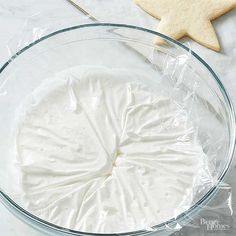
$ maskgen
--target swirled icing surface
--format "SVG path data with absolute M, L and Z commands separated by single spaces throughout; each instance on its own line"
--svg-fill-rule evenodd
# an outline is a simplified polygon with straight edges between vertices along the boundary
M 160 87 L 150 86 L 153 81 L 147 79 L 144 74 L 132 71 L 99 67 L 75 67 L 67 70 L 50 79 L 46 79 L 39 88 L 34 91 L 21 108 L 21 118 L 18 125 L 16 140 L 17 153 L 21 168 L 22 180 L 26 209 L 43 219 L 55 224 L 72 229 L 95 233 L 111 233 L 124 232 L 144 229 L 163 222 L 177 215 L 189 207 L 192 201 L 192 194 L 195 182 L 201 177 L 199 173 L 203 168 L 205 155 L 196 137 L 196 132 L 188 117 L 188 113 L 170 97 L 161 93 Z

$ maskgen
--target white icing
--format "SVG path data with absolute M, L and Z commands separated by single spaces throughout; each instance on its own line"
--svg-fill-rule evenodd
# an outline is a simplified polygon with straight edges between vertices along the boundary
M 22 175 L 22 187 L 25 194 L 24 200 L 26 209 L 43 219 L 55 224 L 72 229 L 95 233 L 112 233 L 133 231 L 147 228 L 168 220 L 188 208 L 192 202 L 192 195 L 195 183 L 201 181 L 200 173 L 203 169 L 205 155 L 196 137 L 196 133 L 186 111 L 169 96 L 166 96 L 159 86 L 140 72 L 99 67 L 76 67 L 63 72 L 51 79 L 46 79 L 40 87 L 32 93 L 20 110 L 21 116 L 16 137 L 16 143 L 18 159 L 20 163 Z

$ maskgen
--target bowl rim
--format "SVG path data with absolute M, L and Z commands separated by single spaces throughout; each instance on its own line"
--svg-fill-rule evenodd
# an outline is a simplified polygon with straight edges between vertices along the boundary
M 73 230 L 56 225 L 41 219 L 24 209 L 16 203 L 6 194 L 0 189 L 0 197 L 9 208 L 15 209 L 20 216 L 27 218 L 38 225 L 42 226 L 47 229 L 50 229 L 59 233 L 70 235 L 85 235 L 89 236 L 104 235 L 118 235 L 122 236 L 135 235 L 144 235 L 151 232 L 149 231 L 163 230 L 167 224 L 169 229 L 185 219 L 188 215 L 192 214 L 198 210 L 198 206 L 202 205 L 207 203 L 217 191 L 220 184 L 223 180 L 231 165 L 233 157 L 236 141 L 236 124 L 235 111 L 231 99 L 228 94 L 221 81 L 208 63 L 204 60 L 196 53 L 192 50 L 183 44 L 165 35 L 155 31 L 141 27 L 132 25 L 125 24 L 107 23 L 92 23 L 90 24 L 83 24 L 61 29 L 53 32 L 40 38 L 36 40 L 24 47 L 13 55 L 4 63 L 0 69 L 0 74 L 5 70 L 8 65 L 24 52 L 41 42 L 58 34 L 74 30 L 85 28 L 91 28 L 101 27 L 106 28 L 112 27 L 123 28 L 140 31 L 158 36 L 169 42 L 170 44 L 175 45 L 183 49 L 189 53 L 203 65 L 209 72 L 212 76 L 221 92 L 227 105 L 227 109 L 229 112 L 230 118 L 229 116 L 230 123 L 232 130 L 232 134 L 231 141 L 228 153 L 228 160 L 226 164 L 221 173 L 214 184 L 203 197 L 194 204 L 187 210 L 183 212 L 177 216 L 171 219 L 160 224 L 154 226 L 149 230 L 140 230 L 129 232 L 108 234 L 94 233 L 85 232 Z

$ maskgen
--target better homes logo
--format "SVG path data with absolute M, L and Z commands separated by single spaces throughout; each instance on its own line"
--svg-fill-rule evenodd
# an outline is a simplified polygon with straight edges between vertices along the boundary
M 223 231 L 227 231 L 231 229 L 231 228 L 230 224 L 226 224 L 225 222 L 221 222 L 220 220 L 216 219 L 210 219 L 200 218 L 200 226 L 203 226 L 204 227 L 206 231 L 210 232 Z

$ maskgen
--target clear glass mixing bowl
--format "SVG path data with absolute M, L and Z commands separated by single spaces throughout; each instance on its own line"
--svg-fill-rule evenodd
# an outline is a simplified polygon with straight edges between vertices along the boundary
M 192 102 L 191 109 L 192 118 L 199 128 L 199 139 L 202 143 L 205 152 L 208 156 L 212 174 L 214 180 L 213 184 L 205 187 L 198 196 L 191 207 L 173 219 L 153 227 L 156 235 L 168 235 L 176 225 L 183 225 L 214 196 L 218 187 L 228 170 L 232 159 L 235 140 L 235 117 L 233 107 L 229 97 L 218 77 L 206 62 L 190 49 L 178 42 L 156 32 L 133 26 L 113 24 L 90 24 L 76 26 L 58 31 L 44 37 L 30 44 L 15 54 L 0 68 L 0 150 L 1 154 L 0 163 L 0 198 L 3 204 L 14 214 L 30 225 L 42 231 L 56 235 L 96 235 L 88 233 L 79 232 L 57 226 L 44 221 L 22 208 L 14 191 L 19 180 L 10 173 L 9 166 L 14 165 L 14 155 L 12 151 L 12 138 L 11 134 L 14 126 L 14 116 L 17 108 L 28 94 L 29 94 L 41 83 L 42 79 L 49 77 L 62 70 L 77 65 L 103 65 L 109 67 L 119 67 L 133 69 L 144 69 L 148 73 L 152 71 L 172 85 L 178 93 L 188 98 Z M 128 232 L 120 235 L 142 235 L 153 234 L 151 232 L 145 230 L 134 232 Z M 153 45 L 154 37 L 161 37 L 165 43 L 160 46 Z

